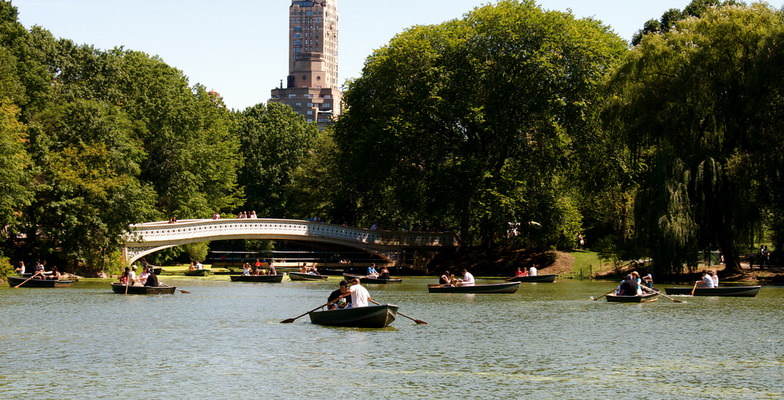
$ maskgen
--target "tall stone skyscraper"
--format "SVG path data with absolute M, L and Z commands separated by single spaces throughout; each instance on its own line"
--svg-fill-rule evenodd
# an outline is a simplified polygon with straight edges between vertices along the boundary
M 289 73 L 284 86 L 272 90 L 270 101 L 283 103 L 289 105 L 297 112 L 303 115 L 308 122 L 315 122 L 322 127 L 332 123 L 334 117 L 338 116 L 340 112 L 342 94 L 338 87 L 338 27 L 337 0 L 315 0 L 307 1 L 293 0 L 289 11 Z

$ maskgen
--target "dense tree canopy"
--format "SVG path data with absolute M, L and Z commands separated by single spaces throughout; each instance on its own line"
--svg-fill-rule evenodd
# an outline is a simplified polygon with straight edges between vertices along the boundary
M 487 243 L 513 221 L 537 222 L 529 233 L 546 244 L 573 237 L 580 228 L 580 219 L 570 187 L 569 169 L 573 167 L 575 144 L 592 129 L 594 109 L 599 99 L 597 88 L 607 70 L 625 53 L 625 43 L 596 20 L 574 18 L 571 14 L 540 9 L 533 1 L 502 1 L 470 11 L 463 19 L 432 26 L 417 26 L 399 35 L 369 58 L 360 78 L 351 83 L 345 96 L 348 112 L 337 122 L 336 133 L 344 184 L 352 192 L 357 214 L 345 217 L 360 222 L 402 226 L 410 224 L 458 230 L 467 244 L 477 239 Z
M 244 167 L 240 171 L 240 181 L 245 188 L 247 200 L 243 207 L 247 211 L 252 210 L 263 216 L 280 218 L 290 216 L 288 210 L 292 207 L 286 194 L 292 182 L 292 175 L 312 146 L 317 134 L 316 126 L 308 123 L 291 108 L 280 103 L 271 103 L 267 105 L 261 104 L 246 109 L 238 115 L 236 133 L 241 141 L 241 152 L 245 161 Z
M 694 263 L 699 251 L 721 250 L 730 270 L 737 270 L 739 253 L 753 243 L 754 233 L 759 231 L 767 205 L 763 183 L 766 178 L 780 174 L 761 161 L 773 158 L 769 153 L 782 142 L 782 131 L 777 121 L 781 107 L 780 81 L 770 80 L 782 74 L 774 71 L 771 62 L 780 61 L 782 52 L 782 15 L 765 5 L 757 4 L 750 6 L 726 6 L 703 9 L 700 18 L 688 18 L 675 22 L 675 28 L 664 33 L 644 35 L 610 83 L 615 96 L 608 104 L 608 121 L 644 161 L 645 169 L 640 175 L 642 183 L 638 196 L 639 233 L 651 248 L 657 267 L 663 271 L 680 271 L 682 261 Z

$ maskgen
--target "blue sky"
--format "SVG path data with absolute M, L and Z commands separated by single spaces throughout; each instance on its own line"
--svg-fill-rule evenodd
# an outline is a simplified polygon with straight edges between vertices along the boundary
M 287 76 L 287 41 L 289 0 L 11 0 L 19 10 L 19 20 L 28 28 L 36 24 L 50 30 L 54 36 L 92 45 L 100 49 L 109 49 L 119 46 L 159 56 L 168 64 L 183 71 L 192 84 L 200 83 L 221 93 L 229 108 L 242 109 L 268 100 L 270 91 Z M 435 24 L 460 17 L 477 6 L 494 2 L 479 0 L 338 0 L 339 24 L 339 73 L 341 82 L 360 76 L 365 59 L 376 49 L 386 44 L 395 35 L 414 25 Z M 576 17 L 592 17 L 602 21 L 627 41 L 647 20 L 660 17 L 669 8 L 683 9 L 690 0 L 539 0 L 544 9 L 565 11 L 569 8 Z M 770 1 L 774 6 L 781 7 L 782 0 Z

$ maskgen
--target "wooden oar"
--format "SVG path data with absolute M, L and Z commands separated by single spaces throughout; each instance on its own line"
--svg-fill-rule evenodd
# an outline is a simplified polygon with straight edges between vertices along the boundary
M 695 291 L 699 283 L 700 282 L 695 282 L 695 284 L 691 292 L 691 295 L 694 296 Z
M 660 290 L 655 290 L 646 286 L 640 285 L 641 288 L 650 292 L 657 292 L 659 296 L 662 296 L 674 302 L 678 303 L 682 303 L 685 302 L 671 297 L 665 294 Z
M 615 289 L 612 290 L 598 297 L 591 297 L 592 301 L 593 299 L 594 301 L 606 296 L 607 295 L 612 293 L 615 292 Z
M 40 274 L 37 272 L 33 274 L 33 275 L 22 282 L 19 284 L 12 287 L 17 288 L 18 288 L 26 283 L 32 279 L 36 276 L 37 276 Z
M 349 293 L 342 295 L 335 299 L 306 312 L 298 316 L 281 321 L 280 323 L 293 323 L 295 320 L 300 318 L 304 316 L 321 308 L 329 305 L 341 299 L 350 295 Z
M 176 289 L 182 293 L 188 294 L 192 292 L 180 289 Z
M 415 319 L 402 313 L 398 311 L 397 314 L 409 319 L 413 321 L 417 324 L 429 324 L 423 320 Z M 381 305 L 381 304 L 371 299 L 369 299 L 369 301 L 377 305 Z

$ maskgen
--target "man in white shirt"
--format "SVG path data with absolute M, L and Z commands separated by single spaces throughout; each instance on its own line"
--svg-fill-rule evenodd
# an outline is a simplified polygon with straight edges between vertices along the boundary
M 463 278 L 461 284 L 461 286 L 474 286 L 475 284 L 475 280 L 473 275 L 465 269 L 463 269 Z
M 136 274 L 137 266 L 133 265 L 135 266 L 132 266 L 130 271 L 128 275 L 128 280 L 127 278 L 128 285 L 133 286 L 137 283 L 139 283 L 139 279 L 138 279 Z
M 532 265 L 529 269 L 529 276 L 537 276 L 538 272 L 538 271 L 535 265 Z
M 363 307 L 367 307 L 371 298 L 369 293 L 366 288 L 360 285 L 360 278 L 356 278 L 352 280 L 352 286 L 348 289 L 351 294 L 351 300 L 352 308 Z

